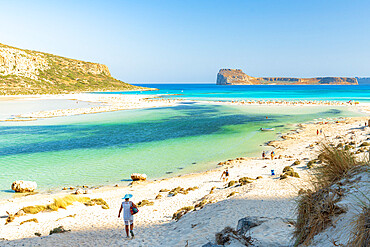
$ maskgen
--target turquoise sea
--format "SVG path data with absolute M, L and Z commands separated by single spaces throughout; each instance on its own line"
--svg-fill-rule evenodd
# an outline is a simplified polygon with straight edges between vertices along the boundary
M 296 123 L 312 121 L 321 118 L 336 118 L 361 115 L 355 106 L 348 107 L 338 106 L 285 107 L 267 106 L 237 106 L 208 104 L 200 102 L 183 103 L 173 107 L 132 110 L 45 119 L 28 122 L 0 122 L 0 198 L 6 198 L 14 195 L 10 190 L 10 186 L 13 181 L 22 179 L 36 181 L 40 191 L 59 190 L 65 186 L 90 185 L 88 186 L 126 184 L 132 172 L 146 173 L 150 179 L 155 179 L 214 168 L 219 161 L 242 156 L 259 156 L 262 150 L 268 150 L 264 143 L 294 128 Z M 203 100 L 254 99 L 323 100 L 354 101 L 370 102 L 370 86 L 219 86 L 207 84 L 150 84 L 149 87 L 156 87 L 161 90 L 142 94 L 164 94 L 164 97 L 176 97 Z M 10 103 L 0 102 L 0 115 L 9 115 L 13 110 L 29 109 L 30 101 L 16 101 L 15 106 Z M 60 106 L 70 107 L 71 101 L 33 101 L 33 109 Z M 259 132 L 260 127 L 272 127 L 277 130 L 273 132 Z

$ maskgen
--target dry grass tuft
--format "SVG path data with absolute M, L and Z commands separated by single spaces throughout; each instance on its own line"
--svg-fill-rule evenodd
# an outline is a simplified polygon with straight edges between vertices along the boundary
M 298 203 L 298 214 L 296 226 L 295 230 L 294 235 L 296 239 L 295 245 L 303 244 L 304 245 L 308 245 L 312 238 L 317 234 L 324 230 L 328 226 L 332 223 L 332 217 L 347 212 L 343 209 L 335 204 L 340 200 L 342 195 L 341 191 L 335 190 L 328 188 L 324 188 L 313 192 L 310 190 L 304 191 Z
M 97 199 L 92 199 L 84 203 L 86 206 L 90 206 L 101 205 L 103 209 L 109 209 L 109 205 L 101 198 L 95 198 Z
M 321 187 L 328 186 L 347 176 L 350 170 L 355 167 L 361 165 L 356 160 L 353 154 L 347 150 L 340 149 L 324 144 L 321 148 L 320 152 L 319 159 L 324 163 L 323 166 L 318 169 L 318 179 Z
M 32 222 L 39 223 L 37 219 L 35 218 L 31 218 L 33 219 L 26 220 L 20 223 L 20 225 L 24 224 L 25 223 Z
M 365 247 L 370 246 L 370 209 L 369 200 L 367 203 L 362 205 L 362 212 L 357 216 L 355 221 L 351 224 L 354 226 L 354 230 L 352 233 L 352 238 L 351 236 L 352 241 L 348 244 L 351 246 L 360 247 Z
M 350 176 L 351 172 L 365 163 L 356 161 L 356 160 L 352 153 L 344 149 L 340 149 L 331 145 L 322 145 L 319 156 L 319 158 L 322 162 L 322 166 L 316 169 L 315 179 L 318 180 L 313 184 L 314 190 L 299 191 L 301 195 L 299 199 L 297 207 L 298 214 L 296 227 L 294 232 L 295 242 L 295 246 L 301 245 L 308 245 L 314 236 L 328 227 L 332 222 L 333 217 L 346 212 L 346 210 L 338 206 L 337 204 L 341 199 L 343 192 L 339 185 L 331 186 L 342 179 Z
M 72 205 L 75 201 L 83 203 L 90 201 L 90 198 L 86 197 L 82 197 L 71 195 L 69 195 L 61 198 L 55 198 L 53 203 L 48 205 L 38 205 L 25 207 L 21 209 L 24 213 L 29 214 L 36 214 L 43 211 L 56 211 L 60 208 L 66 209 L 67 206 Z
M 40 212 L 45 211 L 47 207 L 43 205 L 37 205 L 33 206 L 28 206 L 21 209 L 22 210 L 27 214 L 36 214 Z
M 188 206 L 184 207 L 176 211 L 173 215 L 172 219 L 175 219 L 177 221 L 184 215 L 188 212 L 192 210 L 194 210 L 194 206 Z

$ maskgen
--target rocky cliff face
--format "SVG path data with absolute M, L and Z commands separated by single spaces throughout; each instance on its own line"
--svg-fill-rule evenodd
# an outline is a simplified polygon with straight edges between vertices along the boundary
M 276 84 L 279 85 L 318 85 L 322 84 L 339 85 L 358 85 L 357 78 L 339 77 L 327 77 L 305 78 L 300 78 L 278 77 L 252 77 L 245 74 L 242 70 L 238 69 L 220 69 L 217 78 L 216 85 L 256 85 L 263 84 L 272 85 Z
M 251 82 L 256 78 L 247 75 L 243 73 L 241 69 L 220 69 L 220 70 L 217 76 L 217 84 L 220 85 L 232 85 L 243 84 L 250 85 L 254 84 Z
M 0 95 L 9 94 L 27 94 L 62 93 L 88 91 L 138 90 L 143 89 L 118 80 L 111 77 L 108 67 L 102 64 L 81 61 L 35 51 L 25 50 L 0 44 Z

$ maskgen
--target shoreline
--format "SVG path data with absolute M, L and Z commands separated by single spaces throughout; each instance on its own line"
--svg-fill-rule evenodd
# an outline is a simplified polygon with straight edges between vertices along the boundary
M 58 99 L 73 100 L 104 104 L 111 104 L 111 102 L 115 102 L 117 95 L 108 95 L 95 97 L 91 97 L 92 94 L 79 94 L 76 98 L 76 94 L 70 94 L 66 95 L 59 95 Z M 159 180 L 168 179 L 174 177 L 178 177 L 220 169 L 214 164 L 213 168 L 206 168 L 208 169 L 189 173 L 177 173 L 167 176 L 168 174 L 162 176 L 154 179 L 152 182 Z M 248 104 L 246 105 L 236 100 L 232 102 L 215 101 L 201 101 L 193 100 L 191 102 L 211 104 L 233 105 L 256 106 L 267 106 L 264 104 Z M 39 194 L 47 194 L 51 195 L 58 194 L 63 187 L 58 187 L 47 188 L 43 189 Z M 39 116 L 39 118 L 46 118 L 65 116 L 70 116 L 75 114 L 67 114 L 70 109 L 59 109 L 61 110 L 44 111 L 39 113 L 50 112 L 68 111 L 63 115 L 54 114 L 50 116 Z M 356 105 L 356 111 L 370 114 L 370 103 L 364 103 L 361 105 Z M 118 184 L 122 187 L 122 181 L 120 182 L 108 182 L 108 184 L 98 184 L 88 185 L 92 188 L 113 187 L 113 184 Z M 282 107 L 321 106 L 321 105 L 304 104 L 300 105 L 273 104 L 270 106 Z M 25 116 L 24 119 L 20 119 L 0 120 L 1 123 L 6 121 L 12 122 L 23 121 L 34 121 L 39 119 Z M 275 136 L 277 137 L 262 144 L 267 147 L 274 148 L 273 144 L 281 140 L 281 137 Z M 287 133 L 297 132 L 297 130 L 302 129 L 301 125 L 305 125 L 307 123 L 294 123 L 294 128 Z M 148 100 L 147 96 L 151 96 L 152 98 L 156 98 L 160 95 L 132 95 L 139 100 L 143 99 Z M 163 100 L 164 105 L 171 106 L 180 102 L 188 102 L 178 100 L 177 102 L 173 102 L 170 100 Z M 325 123 L 336 121 L 332 119 L 328 120 L 322 119 L 321 121 L 317 120 L 316 123 Z M 77 189 L 87 185 L 80 185 L 73 184 L 71 185 L 66 185 Z M 80 113 L 75 115 L 101 113 L 99 112 L 89 112 L 87 113 Z M 11 200 L 14 198 L 2 198 L 0 202 L 4 200 Z M 53 99 L 55 99 L 55 95 L 48 95 Z M 119 95 L 118 98 L 128 96 L 126 95 Z M 116 110 L 109 110 L 107 111 L 100 111 L 103 112 L 110 112 Z M 78 110 L 87 108 L 77 108 L 72 110 Z M 245 157 L 248 159 L 252 159 L 256 157 Z M 48 100 L 51 99 L 47 97 L 42 99 Z M 281 134 L 281 136 L 286 137 L 286 134 Z M 95 107 L 91 107 L 87 109 L 95 109 Z M 128 180 L 127 183 L 123 182 L 126 184 L 130 183 Z M 119 98 L 117 102 L 121 102 Z M 134 109 L 141 109 L 139 108 L 131 108 Z M 115 111 L 121 110 L 120 108 Z M 131 98 L 126 100 L 131 100 Z M 338 121 L 343 121 L 342 119 Z
M 75 93 L 70 94 L 48 95 L 34 95 L 0 96 L 0 102 L 26 100 L 67 100 L 88 102 L 98 104 L 101 106 L 86 107 L 82 108 L 58 109 L 43 111 L 38 111 L 20 114 L 19 114 L 12 118 L 0 119 L 0 122 L 10 122 L 33 121 L 40 119 L 47 118 L 71 116 L 87 114 L 92 114 L 125 110 L 161 107 L 170 107 L 182 102 L 191 102 L 211 104 L 255 106 L 342 106 L 355 107 L 368 114 L 370 113 L 370 103 L 347 102 L 314 100 L 234 100 L 220 101 L 198 100 L 171 98 L 163 98 L 163 94 L 148 95 L 142 94 L 131 95 L 129 94 L 111 94 Z
M 368 117 L 345 118 L 343 122 L 326 124 L 322 123 L 304 124 L 296 124 L 297 128 L 286 134 L 284 140 L 274 140 L 268 143 L 275 147 L 276 160 L 265 160 L 255 157 L 243 157 L 230 160 L 228 164 L 207 171 L 189 174 L 136 184 L 131 186 L 119 187 L 105 186 L 91 191 L 85 195 L 93 198 L 102 197 L 113 209 L 105 210 L 99 209 L 99 206 L 87 207 L 78 203 L 56 212 L 48 212 L 16 218 L 16 221 L 5 226 L 0 232 L 0 238 L 15 240 L 3 242 L 13 246 L 23 243 L 40 244 L 47 246 L 52 246 L 62 239 L 71 244 L 78 243 L 93 246 L 93 239 L 97 238 L 103 241 L 110 241 L 114 239 L 118 245 L 124 245 L 122 226 L 122 222 L 116 219 L 116 215 L 122 194 L 133 193 L 135 203 L 144 199 L 148 199 L 154 202 L 154 206 L 141 206 L 136 225 L 139 239 L 132 242 L 138 244 L 145 239 L 145 246 L 158 246 L 167 242 L 165 236 L 156 236 L 153 241 L 148 238 L 153 230 L 163 230 L 173 232 L 175 227 L 184 234 L 178 241 L 182 247 L 186 240 L 197 231 L 194 246 L 206 243 L 209 238 L 228 224 L 236 225 L 237 218 L 249 211 L 253 210 L 248 215 L 257 215 L 267 217 L 279 216 L 287 220 L 289 215 L 293 217 L 294 201 L 300 188 L 309 186 L 310 171 L 305 167 L 305 163 L 315 157 L 318 147 L 317 143 L 321 140 L 329 140 L 336 141 L 337 133 L 350 140 L 351 136 L 359 134 L 363 137 L 362 129 L 353 130 L 354 127 L 368 119 Z M 55 194 L 39 194 L 13 199 L 9 201 L 0 203 L 0 212 L 10 211 L 12 213 L 24 206 L 48 203 L 54 198 L 69 194 L 72 191 L 63 191 Z M 225 167 L 229 167 L 232 180 L 247 176 L 255 179 L 259 174 L 263 179 L 252 180 L 250 184 L 239 187 L 228 187 L 219 180 L 220 173 Z M 205 199 L 210 202 L 205 208 L 190 212 L 177 222 L 171 219 L 172 214 L 178 209 L 184 206 L 194 205 Z M 165 197 L 161 199 L 154 199 L 160 188 L 172 189 L 177 186 L 186 187 L 199 186 L 197 190 L 191 191 L 186 195 L 181 194 L 171 197 L 161 193 Z M 295 160 L 300 160 L 301 164 L 293 167 L 298 171 L 301 178 L 289 178 L 285 180 L 278 180 L 282 167 L 292 164 Z M 59 236 L 42 237 L 34 237 L 33 232 L 38 231 L 44 236 L 56 225 L 62 225 L 73 231 Z M 238 211 L 233 213 L 231 218 L 227 210 L 216 217 L 212 211 L 220 207 Z M 209 224 L 204 224 L 203 230 L 197 227 L 190 227 L 190 223 L 199 225 L 198 221 L 202 219 L 207 221 L 205 217 L 213 217 L 208 219 Z M 35 217 L 43 224 L 29 223 L 19 226 L 20 221 Z M 254 205 L 254 209 L 244 208 L 241 203 L 246 200 Z M 318 127 L 323 128 L 324 136 L 317 136 L 315 132 Z M 57 220 L 77 212 L 77 217 Z M 275 176 L 269 175 L 271 168 L 277 172 Z M 96 229 L 107 234 L 109 238 L 100 235 Z M 290 226 L 284 225 L 285 233 L 289 233 Z M 82 240 L 86 233 L 90 238 Z M 218 187 L 211 193 L 213 186 Z M 6 220 L 2 217 L 0 224 Z M 235 191 L 232 197 L 227 196 Z M 369 126 L 363 130 L 369 131 Z M 271 202 L 274 207 L 271 211 Z M 19 231 L 14 231 L 16 226 Z M 201 233 L 206 229 L 207 233 Z M 284 208 L 286 212 L 280 211 Z

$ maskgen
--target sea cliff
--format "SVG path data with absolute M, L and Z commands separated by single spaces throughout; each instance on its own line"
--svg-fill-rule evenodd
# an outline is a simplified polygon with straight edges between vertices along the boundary
M 258 85 L 262 84 L 269 85 L 327 85 L 358 85 L 357 78 L 341 77 L 327 77 L 305 78 L 300 78 L 278 77 L 253 77 L 246 74 L 240 69 L 220 69 L 217 78 L 216 85 Z
M 113 91 L 136 90 L 140 90 L 144 88 L 131 85 L 123 82 L 112 77 L 107 66 L 102 64 L 82 61 L 63 57 L 41 52 L 21 49 L 2 44 L 0 44 L 0 95 L 33 94 L 45 94 L 64 93 L 88 91 Z

